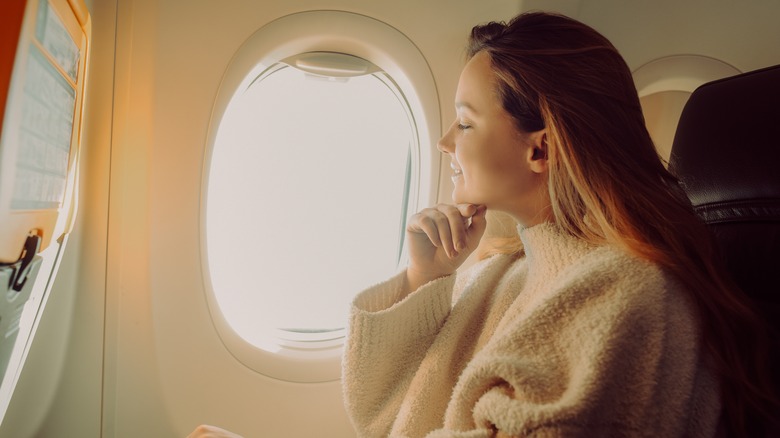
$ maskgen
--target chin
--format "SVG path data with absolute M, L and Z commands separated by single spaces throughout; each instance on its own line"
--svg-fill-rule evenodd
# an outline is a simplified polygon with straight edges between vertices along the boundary
M 459 192 L 457 188 L 452 192 L 451 198 L 454 203 L 457 204 L 463 203 L 463 195 Z
M 455 204 L 474 204 L 476 205 L 481 204 L 477 200 L 473 199 L 473 197 L 463 193 L 456 188 L 452 193 L 452 199 Z

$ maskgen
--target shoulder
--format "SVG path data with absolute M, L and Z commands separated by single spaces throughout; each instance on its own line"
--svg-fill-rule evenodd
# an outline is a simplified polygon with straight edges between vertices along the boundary
M 515 255 L 505 254 L 496 254 L 479 261 L 466 269 L 458 272 L 456 278 L 454 300 L 458 298 L 463 292 L 477 288 L 480 289 L 484 287 L 495 288 L 497 284 L 500 280 L 508 275 L 515 274 L 523 271 L 524 257 Z
M 473 276 L 480 275 L 480 273 L 494 271 L 497 269 L 505 269 L 511 265 L 523 260 L 524 256 L 522 253 L 518 254 L 511 254 L 497 253 L 478 260 L 472 265 L 461 271 L 459 271 L 459 275 L 468 276 Z
M 629 290 L 649 288 L 654 289 L 678 289 L 682 287 L 680 281 L 657 264 L 630 254 L 613 246 L 606 245 L 597 247 L 577 260 L 561 273 L 560 280 L 565 283 L 581 283 L 585 285 L 592 284 L 596 286 L 610 286 L 615 287 L 619 290 Z
M 584 308 L 617 316 L 621 319 L 638 318 L 647 322 L 653 320 L 660 322 L 679 316 L 691 322 L 693 313 L 693 306 L 690 295 L 680 280 L 672 274 L 656 264 L 632 255 L 612 246 L 602 246 L 595 249 L 574 263 L 560 275 L 554 288 L 561 301 L 568 306 L 575 302 Z

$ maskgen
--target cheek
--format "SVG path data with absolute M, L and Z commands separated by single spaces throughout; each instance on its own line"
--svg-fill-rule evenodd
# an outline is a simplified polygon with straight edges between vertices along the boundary
M 521 169 L 522 161 L 522 152 L 514 143 L 499 135 L 485 138 L 475 139 L 461 145 L 455 150 L 455 156 L 462 169 L 467 185 L 474 188 L 483 187 L 490 190 L 495 190 L 502 186 L 512 186 L 517 184 L 516 180 Z
M 484 160 L 472 169 L 472 175 L 471 179 L 467 179 L 469 186 L 480 193 L 490 197 L 498 197 L 515 196 L 520 193 L 526 191 L 531 183 L 529 180 L 529 172 L 524 169 L 521 161 L 511 156 L 494 156 L 489 160 Z
M 519 169 L 517 160 L 510 156 L 503 155 L 499 153 L 486 153 L 476 157 L 472 157 L 469 161 L 469 168 L 473 174 L 481 179 L 490 180 L 501 180 L 511 178 Z

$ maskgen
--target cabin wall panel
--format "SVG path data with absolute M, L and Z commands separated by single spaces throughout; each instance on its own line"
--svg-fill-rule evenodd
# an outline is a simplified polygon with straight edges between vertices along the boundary
M 88 0 L 95 41 L 92 47 L 79 216 L 48 310 L 57 307 L 62 313 L 41 327 L 20 384 L 28 396 L 13 401 L 23 436 L 180 436 L 201 422 L 219 424 L 250 436 L 352 436 L 342 405 L 339 382 L 308 385 L 278 381 L 259 374 L 242 365 L 224 348 L 211 324 L 203 288 L 199 245 L 200 185 L 207 128 L 219 83 L 232 55 L 252 33 L 270 21 L 295 12 L 325 9 L 348 11 L 373 17 L 398 29 L 415 43 L 430 64 L 440 97 L 443 131 L 454 118 L 453 101 L 469 29 L 478 22 L 509 19 L 520 10 L 543 9 L 562 11 L 593 26 L 613 41 L 633 70 L 654 59 L 675 54 L 697 54 L 717 58 L 745 71 L 780 63 L 780 29 L 775 22 L 780 13 L 780 3 L 768 0 L 746 2 L 693 0 L 685 1 L 626 2 L 617 0 L 499 0 L 479 3 L 469 0 L 396 1 L 336 0 L 259 1 L 253 0 Z M 448 203 L 452 191 L 447 159 L 442 162 L 439 200 Z M 41 398 L 46 403 L 26 409 Z

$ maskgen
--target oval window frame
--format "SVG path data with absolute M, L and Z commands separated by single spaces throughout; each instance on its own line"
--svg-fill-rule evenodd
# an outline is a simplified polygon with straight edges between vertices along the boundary
M 705 83 L 741 73 L 741 71 L 732 65 L 718 59 L 702 55 L 688 54 L 666 56 L 652 60 L 636 68 L 632 73 L 637 91 L 640 98 L 652 94 L 667 91 L 683 91 L 691 93 L 697 88 Z
M 201 181 L 200 228 L 200 247 L 204 289 L 212 322 L 223 345 L 242 364 L 268 377 L 289 382 L 312 383 L 339 380 L 341 373 L 341 355 L 343 342 L 324 342 L 316 348 L 298 348 L 293 344 L 280 343 L 276 351 L 268 351 L 249 343 L 233 330 L 220 309 L 211 280 L 207 239 L 207 217 L 209 169 L 217 132 L 226 109 L 234 95 L 247 87 L 258 73 L 284 59 L 308 52 L 338 52 L 362 58 L 376 65 L 390 77 L 403 95 L 411 112 L 417 135 L 417 147 L 412 152 L 412 172 L 418 184 L 409 188 L 409 209 L 418 209 L 435 201 L 438 193 L 439 172 L 441 157 L 434 145 L 440 136 L 441 118 L 438 95 L 431 69 L 417 46 L 398 30 L 379 20 L 355 13 L 340 11 L 307 11 L 281 17 L 266 24 L 249 37 L 233 56 L 225 71 L 216 96 L 209 123 Z

